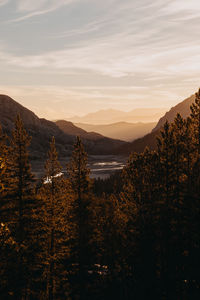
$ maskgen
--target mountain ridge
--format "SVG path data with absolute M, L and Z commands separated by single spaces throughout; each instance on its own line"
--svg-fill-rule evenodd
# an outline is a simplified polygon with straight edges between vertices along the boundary
M 13 99 L 7 95 L 0 94 L 0 123 L 3 129 L 9 136 L 14 128 L 14 121 L 19 113 L 24 123 L 25 128 L 32 137 L 30 149 L 32 157 L 36 159 L 38 158 L 45 157 L 49 147 L 49 143 L 51 140 L 52 136 L 55 136 L 57 149 L 61 157 L 62 156 L 69 156 L 73 148 L 76 136 L 71 134 L 67 134 L 60 129 L 54 122 L 39 117 L 30 110 L 23 106 Z M 90 139 L 84 138 L 83 143 L 88 153 L 93 154 L 107 154 L 111 152 L 116 148 L 125 143 L 125 142 L 118 140 L 111 139 L 104 137 L 97 139 L 92 139 L 90 136 Z
M 176 105 L 174 106 L 167 112 L 165 114 L 162 118 L 160 118 L 157 124 L 153 130 L 154 131 L 155 131 L 162 127 L 167 120 L 170 122 L 173 122 L 174 118 L 175 118 L 177 113 L 180 113 L 183 118 L 187 118 L 190 114 L 190 107 L 192 103 L 193 103 L 195 99 L 195 95 L 191 95 L 191 96 L 180 102 Z
M 127 112 L 113 109 L 109 109 L 101 110 L 87 114 L 84 116 L 76 116 L 66 119 L 74 123 L 87 123 L 97 125 L 112 124 L 110 123 L 122 122 L 124 121 L 133 123 L 140 122 L 157 122 L 160 117 L 162 116 L 165 111 L 166 113 L 166 109 L 162 108 L 138 108 Z
M 93 131 L 100 134 L 110 138 L 118 139 L 130 142 L 138 138 L 142 137 L 146 134 L 150 132 L 154 128 L 156 124 L 155 122 L 149 123 L 144 123 L 140 122 L 134 123 L 130 123 L 122 121 L 123 122 L 118 122 L 110 124 L 95 125 L 91 124 L 79 123 L 75 123 L 75 125 L 89 132 Z
M 76 126 L 76 125 L 69 121 L 63 120 L 59 120 L 55 122 L 58 127 L 64 132 L 70 135 L 74 135 L 79 136 L 82 138 L 83 138 L 91 140 L 96 140 L 101 139 L 106 137 L 98 133 L 94 132 L 88 132 L 85 130 L 81 128 Z
M 180 113 L 183 118 L 187 118 L 190 114 L 190 107 L 192 103 L 193 103 L 195 99 L 195 95 L 191 95 L 191 96 L 178 103 L 178 104 L 173 107 L 167 112 L 166 112 L 164 116 L 160 118 L 157 124 L 150 133 L 141 138 L 137 139 L 131 143 L 130 143 L 124 147 L 123 145 L 119 147 L 120 148 L 116 151 L 120 154 L 128 155 L 132 152 L 143 152 L 146 147 L 148 147 L 152 150 L 155 150 L 157 145 L 156 138 L 159 134 L 160 130 L 164 124 L 167 120 L 171 123 L 174 119 L 176 117 L 177 113 Z

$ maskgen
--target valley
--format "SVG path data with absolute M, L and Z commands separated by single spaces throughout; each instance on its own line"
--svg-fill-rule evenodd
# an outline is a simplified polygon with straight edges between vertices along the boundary
M 173 121 L 177 113 L 181 112 L 185 119 L 189 114 L 190 106 L 194 100 L 194 95 L 191 96 L 174 107 L 173 107 L 156 122 L 146 123 L 141 122 L 135 123 L 129 123 L 124 121 L 108 124 L 100 124 L 74 123 L 64 120 L 59 120 L 55 122 L 39 118 L 31 111 L 21 105 L 11 98 L 5 95 L 0 95 L 0 123 L 5 133 L 10 136 L 14 125 L 14 121 L 17 115 L 20 114 L 26 129 L 32 138 L 29 149 L 32 169 L 37 179 L 41 178 L 44 170 L 44 164 L 46 159 L 46 155 L 52 136 L 55 136 L 56 144 L 60 159 L 59 159 L 65 174 L 66 170 L 66 165 L 70 158 L 73 147 L 76 140 L 76 136 L 80 136 L 85 149 L 88 154 L 88 165 L 91 170 L 90 174 L 91 178 L 107 178 L 116 171 L 123 168 L 131 152 L 143 152 L 146 146 L 153 150 L 156 148 L 157 140 L 156 138 L 159 134 L 159 130 L 163 125 L 166 120 Z M 98 114 L 108 118 L 108 112 L 104 111 Z M 115 113 L 115 118 L 118 117 L 122 118 L 122 113 Z M 147 109 L 145 114 L 149 116 L 151 110 Z
M 122 170 L 125 165 L 128 158 L 127 156 L 115 155 L 89 155 L 88 158 L 88 166 L 90 169 L 90 178 L 99 178 L 103 179 L 107 178 L 116 171 L 121 170 Z M 32 170 L 37 180 L 41 179 L 44 173 L 44 168 L 45 160 L 32 160 L 31 162 Z M 69 157 L 65 157 L 67 158 L 62 158 L 59 160 L 63 169 L 62 170 L 63 173 L 66 174 L 66 167 L 69 162 Z
M 110 0 L 106 1 L 90 0 L 0 0 L 0 212 L 0 300 L 200 300 L 200 241 L 199 237 L 200 219 L 200 45 L 199 39 L 200 19 L 200 0 L 160 0 Z

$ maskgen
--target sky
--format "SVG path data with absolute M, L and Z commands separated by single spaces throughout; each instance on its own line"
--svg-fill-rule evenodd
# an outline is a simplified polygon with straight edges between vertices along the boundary
M 126 111 L 143 107 L 160 107 L 169 108 L 193 94 L 200 86 L 200 0 L 70 0 L 0 0 L 0 94 L 7 94 L 40 116 L 51 119 L 66 118 L 75 115 L 81 115 L 101 109 L 113 108 Z

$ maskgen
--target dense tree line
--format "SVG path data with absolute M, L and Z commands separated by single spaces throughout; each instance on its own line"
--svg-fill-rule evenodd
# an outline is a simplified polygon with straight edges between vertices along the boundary
M 157 139 L 157 151 L 150 151 L 147 147 L 143 153 L 132 153 L 123 171 L 105 180 L 91 180 L 87 159 L 87 155 L 78 137 L 70 161 L 67 166 L 67 176 L 63 175 L 55 144 L 55 138 L 51 141 L 44 169 L 44 175 L 39 185 L 33 176 L 29 162 L 28 149 L 31 139 L 28 135 L 18 115 L 13 132 L 9 138 L 0 131 L 0 299 L 46 299 L 50 300 L 61 299 L 127 299 L 182 300 L 199 299 L 200 277 L 199 273 L 200 265 L 199 255 L 200 251 L 199 229 L 200 225 L 199 211 L 200 195 L 200 90 L 196 95 L 195 103 L 191 107 L 191 115 L 185 120 L 178 114 L 172 124 L 166 122 Z

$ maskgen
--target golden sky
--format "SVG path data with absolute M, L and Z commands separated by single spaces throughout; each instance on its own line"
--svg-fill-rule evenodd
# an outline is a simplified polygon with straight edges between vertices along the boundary
M 200 0 L 104 0 L 0 0 L 0 92 L 9 95 L 42 117 L 53 119 L 70 117 L 75 114 L 83 114 L 101 109 L 113 108 L 127 111 L 139 107 L 169 107 L 173 106 L 196 91 L 200 85 L 200 41 L 199 37 L 200 21 Z

